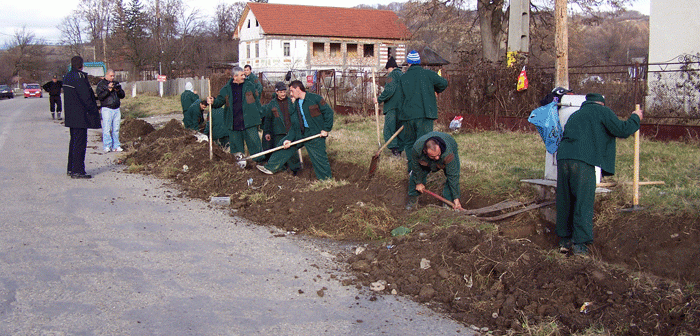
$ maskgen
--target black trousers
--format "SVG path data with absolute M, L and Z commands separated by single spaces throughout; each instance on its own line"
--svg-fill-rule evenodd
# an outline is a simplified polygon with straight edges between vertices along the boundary
M 85 158 L 87 142 L 87 128 L 70 128 L 70 140 L 68 156 L 67 174 L 85 174 Z
M 49 98 L 50 102 L 50 110 L 52 113 L 55 112 L 62 112 L 62 106 L 61 99 L 60 95 L 55 96 L 51 95 Z

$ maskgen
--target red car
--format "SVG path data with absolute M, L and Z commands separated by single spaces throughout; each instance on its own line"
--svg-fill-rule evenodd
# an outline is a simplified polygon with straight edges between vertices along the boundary
M 27 84 L 24 90 L 24 98 L 35 97 L 43 98 L 42 92 L 42 87 L 38 84 Z

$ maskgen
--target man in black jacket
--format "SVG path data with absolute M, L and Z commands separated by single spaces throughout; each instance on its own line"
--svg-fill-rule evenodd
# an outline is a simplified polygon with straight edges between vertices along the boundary
M 97 97 L 100 101 L 102 121 L 103 137 L 103 148 L 106 153 L 112 151 L 120 152 L 123 151 L 119 141 L 119 131 L 121 119 L 120 104 L 120 99 L 125 98 L 125 93 L 120 84 L 114 80 L 115 75 L 114 71 L 110 69 L 106 73 L 104 78 L 97 84 L 96 91 Z
M 52 117 L 55 121 L 56 117 L 55 113 L 57 112 L 58 116 L 58 120 L 62 120 L 61 116 L 62 108 L 61 100 L 60 96 L 63 82 L 57 79 L 57 76 L 54 75 L 52 80 L 44 84 L 42 88 L 49 93 L 50 109 Z
M 73 178 L 83 179 L 93 177 L 85 172 L 85 157 L 87 141 L 87 129 L 100 129 L 100 118 L 94 92 L 91 87 L 86 73 L 81 71 L 83 67 L 83 59 L 79 56 L 74 56 L 71 60 L 71 70 L 65 75 L 63 79 L 65 114 L 65 126 L 70 128 L 70 141 L 68 157 L 67 174 Z

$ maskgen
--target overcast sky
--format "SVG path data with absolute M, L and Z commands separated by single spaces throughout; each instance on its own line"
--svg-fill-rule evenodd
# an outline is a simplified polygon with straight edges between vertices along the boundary
M 0 48 L 5 46 L 16 31 L 25 26 L 39 39 L 43 39 L 46 43 L 55 44 L 60 43 L 60 33 L 57 27 L 65 17 L 69 15 L 77 6 L 80 0 L 32 0 L 26 1 L 5 0 L 0 11 Z M 222 2 L 233 3 L 232 0 L 200 0 L 196 1 L 184 1 L 197 4 L 191 6 L 199 8 L 201 12 L 211 14 L 218 3 Z M 353 7 L 360 4 L 388 4 L 398 0 L 345 0 L 337 4 L 332 5 L 338 7 Z M 270 3 L 279 3 L 322 6 L 330 4 L 327 0 L 270 0 Z M 632 9 L 648 15 L 650 10 L 649 0 L 637 0 Z M 145 0 L 141 3 L 149 2 Z

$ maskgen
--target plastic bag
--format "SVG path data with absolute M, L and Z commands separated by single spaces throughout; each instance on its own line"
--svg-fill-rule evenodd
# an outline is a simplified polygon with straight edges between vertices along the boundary
M 454 131 L 460 128 L 461 128 L 463 117 L 461 116 L 455 116 L 451 122 L 450 123 L 449 128 Z
M 547 152 L 554 154 L 557 150 L 563 134 L 562 128 L 560 124 L 557 104 L 559 99 L 554 99 L 552 102 L 544 106 L 538 108 L 532 111 L 528 119 L 529 122 L 535 125 L 544 142 Z

